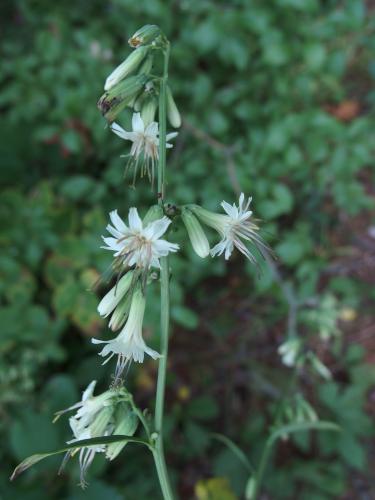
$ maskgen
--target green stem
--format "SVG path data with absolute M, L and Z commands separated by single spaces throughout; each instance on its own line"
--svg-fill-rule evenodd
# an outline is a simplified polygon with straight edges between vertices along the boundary
M 153 453 L 156 468 L 163 495 L 165 500 L 173 500 L 173 495 L 169 479 L 164 455 L 163 438 L 163 421 L 165 389 L 167 365 L 168 349 L 169 323 L 170 311 L 169 300 L 169 267 L 168 256 L 161 258 L 161 271 L 160 276 L 161 286 L 160 290 L 161 306 L 161 344 L 160 349 L 161 357 L 159 361 L 156 398 L 155 417 L 155 431 L 157 436 Z M 164 52 L 164 64 L 163 77 L 161 81 L 159 103 L 159 152 L 158 175 L 158 204 L 163 207 L 165 193 L 166 143 L 166 90 L 168 75 L 169 52 L 170 50 L 168 42 Z
M 251 500 L 256 500 L 261 487 L 262 482 L 263 480 L 264 472 L 268 462 L 270 452 L 272 448 L 272 443 L 268 440 L 267 440 L 262 453 L 257 472 L 256 473 L 255 478 L 256 480 L 254 490 L 252 494 Z

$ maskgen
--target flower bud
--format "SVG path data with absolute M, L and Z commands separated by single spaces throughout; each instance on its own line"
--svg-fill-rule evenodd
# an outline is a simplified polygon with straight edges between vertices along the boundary
M 181 125 L 181 116 L 175 103 L 171 90 L 169 86 L 168 85 L 166 90 L 167 104 L 167 116 L 170 123 L 174 128 L 179 128 Z
M 98 102 L 98 107 L 106 119 L 111 123 L 115 120 L 116 116 L 128 105 L 144 86 L 147 81 L 147 77 L 144 75 L 134 75 L 136 76 L 131 76 L 123 80 L 102 95 Z
M 162 218 L 164 214 L 162 207 L 158 205 L 155 205 L 151 206 L 143 219 L 143 226 L 145 227 L 150 223 Z
M 145 47 L 140 47 L 131 53 L 107 78 L 105 83 L 104 90 L 108 91 L 127 76 L 137 69 L 146 56 L 149 51 L 150 47 L 144 46 Z
M 105 295 L 101 301 L 98 306 L 98 311 L 101 317 L 107 317 L 116 307 L 128 291 L 131 285 L 133 278 L 133 271 L 130 271 L 125 274 L 113 288 Z
M 104 435 L 108 425 L 112 417 L 114 410 L 114 405 L 105 406 L 100 410 L 95 418 L 89 427 L 91 437 L 99 437 Z
M 124 325 L 127 318 L 129 314 L 131 304 L 132 294 L 129 292 L 119 304 L 114 311 L 109 322 L 109 327 L 112 331 L 116 331 Z
M 128 403 L 120 403 L 117 407 L 115 413 L 115 421 L 114 426 L 113 435 L 120 435 L 133 436 L 137 428 L 138 424 L 138 418 Z M 127 444 L 124 440 L 123 442 L 117 442 L 109 444 L 106 451 L 106 457 L 110 460 L 115 459 L 125 446 Z
M 186 206 L 193 214 L 197 216 L 200 221 L 204 224 L 214 229 L 220 233 L 224 230 L 226 221 L 226 216 L 224 215 L 215 213 L 205 209 L 198 205 L 191 204 Z
M 153 97 L 151 96 L 144 100 L 144 101 L 141 106 L 141 117 L 143 121 L 145 127 L 147 127 L 150 123 L 154 121 L 157 108 L 157 100 Z
M 135 32 L 132 37 L 128 41 L 130 46 L 135 48 L 140 46 L 149 44 L 155 40 L 161 33 L 161 31 L 159 27 L 155 25 L 145 25 Z
M 144 74 L 148 75 L 151 71 L 153 66 L 153 56 L 150 54 L 149 54 L 144 61 L 140 67 L 138 71 L 139 74 Z
M 199 257 L 204 258 L 208 256 L 210 251 L 209 243 L 207 238 L 198 220 L 192 213 L 189 209 L 183 208 L 181 216 L 186 228 L 192 245 L 194 250 Z

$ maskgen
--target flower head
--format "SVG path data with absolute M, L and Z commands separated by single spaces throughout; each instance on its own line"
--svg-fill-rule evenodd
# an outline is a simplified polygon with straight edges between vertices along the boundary
M 238 207 L 236 204 L 231 205 L 224 200 L 221 204 L 226 214 L 216 214 L 195 205 L 189 206 L 190 210 L 205 224 L 218 231 L 222 238 L 220 242 L 211 249 L 211 255 L 213 256 L 224 254 L 227 261 L 230 257 L 235 247 L 253 263 L 256 264 L 256 259 L 254 255 L 244 243 L 243 240 L 248 241 L 255 245 L 262 254 L 267 250 L 267 247 L 260 237 L 257 232 L 259 230 L 258 226 L 249 220 L 252 216 L 252 212 L 249 208 L 252 198 L 248 198 L 247 203 L 244 205 L 245 198 L 243 193 L 240 194 Z
M 106 344 L 99 355 L 107 358 L 103 364 L 108 362 L 113 356 L 117 354 L 118 358 L 115 375 L 115 379 L 118 380 L 127 364 L 133 360 L 142 364 L 145 353 L 155 359 L 161 355 L 147 346 L 144 341 L 142 335 L 142 327 L 146 301 L 139 286 L 134 292 L 127 321 L 124 327 L 116 338 L 106 341 L 96 339 L 92 339 L 93 344 L 97 344 L 101 343 Z
M 138 167 L 141 163 L 141 177 L 147 173 L 152 183 L 154 178 L 155 163 L 158 159 L 159 136 L 158 123 L 153 121 L 146 126 L 141 117 L 141 113 L 134 113 L 132 119 L 132 131 L 128 132 L 116 123 L 111 124 L 111 130 L 122 139 L 131 141 L 133 143 L 131 148 L 128 166 L 134 166 L 133 179 L 134 183 L 137 173 Z M 168 141 L 178 135 L 175 131 L 174 133 L 167 134 L 166 139 Z M 171 149 L 173 145 L 167 142 L 166 147 Z
M 57 413 L 57 418 L 64 413 L 76 409 L 76 414 L 69 419 L 69 423 L 74 437 L 67 444 L 72 444 L 78 441 L 110 435 L 114 429 L 114 420 L 113 422 L 114 411 L 118 402 L 124 400 L 124 393 L 123 389 L 117 390 L 108 390 L 97 396 L 93 395 L 96 384 L 94 379 L 83 393 L 81 401 L 64 410 Z M 82 487 L 86 487 L 85 475 L 88 468 L 94 459 L 96 453 L 106 452 L 106 445 L 93 445 L 75 449 L 67 453 L 63 462 L 61 469 L 69 458 L 77 453 L 79 449 L 80 477 L 80 483 Z
M 110 213 L 110 218 L 113 225 L 108 225 L 107 228 L 112 237 L 103 237 L 106 246 L 102 247 L 114 252 L 114 256 L 125 266 L 134 266 L 148 270 L 151 267 L 160 268 L 159 258 L 165 256 L 170 252 L 176 252 L 180 247 L 175 244 L 159 238 L 164 234 L 171 222 L 171 220 L 165 216 L 147 224 L 145 229 L 136 208 L 130 208 L 128 219 L 129 228 L 120 217 L 116 210 Z

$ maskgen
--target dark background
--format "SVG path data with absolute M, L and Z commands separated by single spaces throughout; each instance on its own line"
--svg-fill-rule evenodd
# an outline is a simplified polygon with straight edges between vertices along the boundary
M 70 436 L 66 418 L 52 425 L 52 413 L 77 401 L 83 388 L 95 377 L 102 391 L 107 386 L 112 366 L 102 367 L 90 337 L 108 333 L 96 310 L 100 294 L 89 289 L 111 262 L 111 254 L 100 249 L 109 211 L 117 207 L 123 218 L 134 204 L 143 215 L 155 198 L 147 183 L 140 181 L 134 191 L 123 176 L 127 145 L 109 132 L 95 105 L 107 74 L 129 54 L 128 37 L 144 23 L 158 23 L 172 42 L 170 82 L 184 122 L 168 160 L 168 198 L 172 203 L 198 203 L 217 211 L 222 200 L 235 201 L 239 189 L 253 196 L 253 211 L 261 221 L 263 235 L 279 257 L 273 267 L 264 266 L 261 276 L 237 253 L 227 264 L 223 259 L 201 260 L 193 254 L 182 227 L 174 236 L 184 249 L 172 258 L 173 325 L 166 404 L 166 449 L 172 475 L 182 499 L 242 499 L 248 473 L 231 450 L 211 437 L 212 431 L 230 436 L 256 464 L 278 402 L 289 386 L 290 400 L 302 393 L 321 418 L 341 425 L 342 433 L 297 434 L 279 444 L 266 473 L 264 499 L 326 500 L 331 499 L 371 499 L 375 495 L 369 472 L 374 456 L 371 406 L 373 402 L 374 318 L 373 312 L 375 272 L 374 171 L 371 167 L 374 123 L 369 115 L 374 101 L 373 2 L 356 0 L 146 1 L 7 1 L 1 6 L 0 112 L 1 211 L 0 296 L 0 416 L 1 447 L 0 496 L 1 500 L 160 498 L 151 458 L 144 450 L 129 444 L 115 462 L 108 465 L 99 456 L 89 472 L 89 490 L 79 491 L 77 460 L 72 460 L 61 477 L 55 476 L 61 459 L 49 459 L 10 484 L 8 478 L 13 467 L 29 454 L 60 447 Z M 276 350 L 287 335 L 290 315 L 297 319 L 297 333 L 332 371 L 332 381 L 326 381 L 307 368 L 296 376 L 282 364 Z M 142 367 L 132 366 L 126 383 L 141 407 L 153 408 L 157 363 L 147 360 Z M 156 293 L 148 298 L 145 338 L 153 347 L 158 347 L 158 301 Z

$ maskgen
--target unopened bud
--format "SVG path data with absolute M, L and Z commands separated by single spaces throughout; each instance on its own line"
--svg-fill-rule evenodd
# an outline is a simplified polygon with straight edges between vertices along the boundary
M 114 409 L 113 405 L 103 407 L 101 410 L 100 410 L 92 423 L 89 428 L 90 430 L 90 435 L 93 437 L 98 437 L 103 436 L 112 417 Z
M 109 327 L 112 331 L 116 331 L 124 325 L 129 314 L 131 304 L 132 294 L 128 293 L 124 298 L 118 305 L 114 311 L 109 322 Z
M 199 257 L 204 258 L 208 256 L 210 251 L 209 243 L 203 229 L 198 220 L 188 208 L 184 208 L 181 215 L 189 236 L 192 245 L 194 250 Z
M 181 125 L 181 116 L 176 105 L 170 88 L 168 85 L 166 90 L 167 104 L 167 116 L 170 123 L 174 128 L 179 128 Z
M 145 25 L 135 32 L 132 37 L 128 41 L 130 46 L 135 48 L 140 46 L 149 44 L 155 40 L 161 33 L 161 31 L 159 27 L 155 25 Z
M 106 119 L 111 123 L 114 121 L 117 116 L 132 100 L 140 91 L 144 86 L 147 81 L 147 77 L 144 75 L 135 75 L 127 78 L 120 82 L 102 95 L 98 102 L 98 107 Z
M 104 90 L 108 91 L 127 76 L 137 69 L 146 56 L 150 48 L 151 47 L 146 46 L 140 47 L 131 53 L 107 78 L 105 83 Z
M 144 100 L 142 104 L 141 109 L 141 117 L 143 121 L 145 127 L 147 127 L 150 123 L 154 121 L 157 108 L 157 100 L 153 97 L 151 96 Z
M 150 54 L 149 54 L 144 61 L 140 67 L 138 71 L 139 74 L 144 74 L 148 75 L 151 71 L 153 66 L 153 56 Z
M 149 223 L 151 223 L 161 218 L 165 215 L 164 214 L 162 207 L 158 205 L 154 205 L 150 207 L 145 216 L 143 219 L 143 224 L 145 228 Z
M 134 412 L 129 404 L 125 403 L 120 403 L 116 409 L 115 414 L 115 426 L 113 431 L 113 435 L 120 435 L 133 436 L 137 428 L 138 424 L 138 417 Z M 126 441 L 122 441 L 109 444 L 106 450 L 106 457 L 110 460 L 115 459 L 125 446 L 127 444 Z
M 133 278 L 133 271 L 130 271 L 125 274 L 111 290 L 105 295 L 101 301 L 98 306 L 98 311 L 101 316 L 106 317 L 112 312 L 119 303 L 124 296 L 128 291 L 131 285 Z

